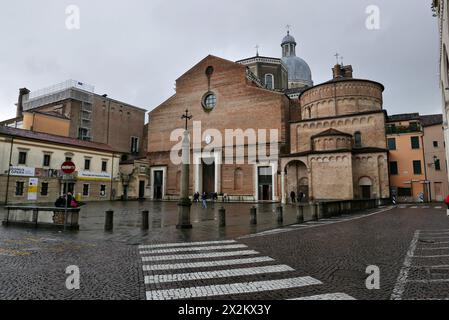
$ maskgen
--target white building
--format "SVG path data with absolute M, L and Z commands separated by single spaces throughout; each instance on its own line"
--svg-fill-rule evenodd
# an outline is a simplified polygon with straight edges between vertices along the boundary
M 449 146 L 449 127 L 448 123 L 449 115 L 449 51 L 449 4 L 447 0 L 432 0 L 432 6 L 434 13 L 438 18 L 438 25 L 440 37 L 440 84 L 442 95 L 442 103 L 444 127 L 444 133 L 446 146 Z M 449 148 L 446 148 L 446 159 L 449 159 Z
M 59 195 L 65 193 L 66 189 L 82 201 L 97 201 L 114 199 L 122 195 L 122 190 L 119 169 L 120 158 L 121 154 L 117 153 L 108 145 L 59 136 L 52 135 L 2 126 L 0 126 L 0 202 L 9 204 L 42 203 L 53 203 Z M 72 161 L 76 166 L 76 172 L 71 175 L 64 175 L 61 171 L 61 165 L 66 161 Z

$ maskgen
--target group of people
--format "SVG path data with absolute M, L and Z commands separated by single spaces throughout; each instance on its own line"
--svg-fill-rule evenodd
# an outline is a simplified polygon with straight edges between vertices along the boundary
M 218 200 L 218 193 L 214 192 L 215 193 L 210 193 L 210 195 L 209 196 L 206 192 L 202 192 L 201 196 L 199 192 L 196 192 L 193 197 L 193 201 L 197 203 L 199 203 L 201 198 L 202 207 L 203 209 L 207 209 L 207 200 L 210 198 L 212 202 L 217 202 Z
M 55 205 L 56 208 L 78 208 L 79 206 L 79 204 L 70 192 L 66 195 L 62 195 L 56 200 Z
M 301 203 L 305 200 L 306 196 L 303 192 L 299 192 L 298 196 L 293 190 L 290 195 L 291 201 L 291 203 Z

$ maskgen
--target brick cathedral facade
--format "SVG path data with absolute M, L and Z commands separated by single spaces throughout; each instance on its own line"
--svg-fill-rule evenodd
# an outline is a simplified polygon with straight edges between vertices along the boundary
M 380 83 L 352 78 L 352 66 L 336 65 L 333 69 L 333 78 L 328 82 L 314 86 L 308 65 L 296 55 L 296 41 L 289 35 L 282 41 L 283 59 L 260 57 L 258 56 L 235 63 L 215 56 L 208 56 L 176 80 L 176 94 L 150 112 L 150 120 L 148 132 L 148 154 L 151 170 L 150 194 L 152 199 L 178 199 L 180 192 L 181 165 L 175 165 L 171 159 L 171 150 L 179 141 L 171 141 L 173 131 L 183 128 L 182 115 L 187 108 L 193 116 L 193 120 L 201 123 L 203 133 L 201 147 L 206 148 L 212 142 L 207 132 L 217 132 L 224 136 L 227 129 L 257 132 L 261 129 L 278 131 L 275 151 L 271 150 L 270 161 L 259 160 L 251 162 L 247 154 L 252 147 L 246 139 L 237 141 L 233 146 L 234 150 L 245 150 L 245 161 L 237 161 L 232 164 L 226 162 L 224 148 L 213 148 L 207 159 L 202 159 L 201 150 L 192 146 L 191 159 L 195 160 L 191 166 L 190 179 L 190 193 L 201 192 L 225 194 L 233 201 L 286 201 L 293 190 L 296 194 L 303 192 L 308 200 L 320 200 L 381 199 L 389 197 L 388 156 L 385 134 L 385 112 L 382 106 L 382 95 L 384 88 Z M 189 125 L 189 131 L 193 132 L 193 121 Z

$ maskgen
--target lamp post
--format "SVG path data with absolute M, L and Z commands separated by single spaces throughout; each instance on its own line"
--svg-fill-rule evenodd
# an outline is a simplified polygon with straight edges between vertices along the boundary
M 180 201 L 178 205 L 178 222 L 177 229 L 192 229 L 190 214 L 192 204 L 189 195 L 190 157 L 190 142 L 188 128 L 188 121 L 194 118 L 190 115 L 187 109 L 185 113 L 181 118 L 181 119 L 185 120 L 185 129 L 182 144 L 182 159 L 181 182 L 181 197 Z

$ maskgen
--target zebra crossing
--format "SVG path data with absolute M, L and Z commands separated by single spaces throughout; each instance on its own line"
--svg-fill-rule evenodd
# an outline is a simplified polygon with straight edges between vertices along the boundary
M 265 231 L 254 234 L 243 236 L 237 239 L 248 239 L 266 236 L 279 234 L 286 233 L 294 231 L 302 230 L 334 224 L 341 223 L 364 218 L 384 212 L 385 212 L 391 209 L 391 207 L 379 207 L 380 210 L 370 214 L 363 213 L 359 214 L 351 214 L 343 215 L 336 217 L 325 219 L 321 219 L 318 221 L 311 221 L 300 224 L 291 225 L 286 227 Z
M 441 204 L 425 205 L 421 205 L 405 204 L 401 204 L 396 207 L 399 209 L 425 209 L 442 210 L 447 208 L 445 206 Z
M 316 287 L 322 288 L 323 282 L 310 276 L 304 276 L 298 277 L 294 269 L 289 266 L 277 263 L 275 259 L 261 254 L 234 240 L 218 241 L 146 245 L 138 246 L 143 264 L 144 280 L 147 300 L 169 300 L 202 299 L 214 297 L 233 297 L 247 294 L 262 293 L 268 296 L 274 292 L 281 292 L 291 289 L 314 288 L 314 293 Z M 290 297 L 291 300 L 354 300 L 354 298 L 343 293 L 328 293 L 310 296 L 306 292 L 304 297 Z M 243 283 L 238 281 L 244 277 Z
M 393 300 L 404 300 L 409 298 L 424 300 L 449 300 L 449 229 L 441 230 L 420 230 L 416 231 L 407 254 L 391 298 Z

